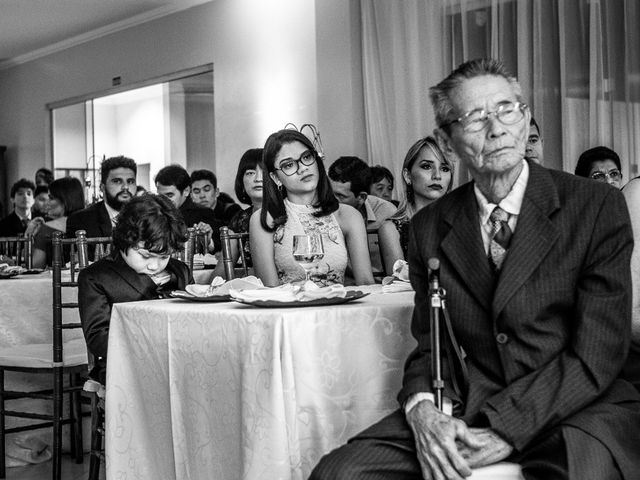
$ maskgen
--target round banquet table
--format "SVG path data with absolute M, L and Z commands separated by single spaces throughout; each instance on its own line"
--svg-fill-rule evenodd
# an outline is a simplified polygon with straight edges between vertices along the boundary
M 413 292 L 382 294 L 379 286 L 371 286 L 372 294 L 356 301 L 339 305 L 298 308 L 259 308 L 234 302 L 204 303 L 175 299 L 117 304 L 113 310 L 110 330 L 106 406 L 106 436 L 107 478 L 220 479 L 306 479 L 320 457 L 398 407 L 396 397 L 401 382 L 404 360 L 416 344 L 409 331 L 413 304 Z

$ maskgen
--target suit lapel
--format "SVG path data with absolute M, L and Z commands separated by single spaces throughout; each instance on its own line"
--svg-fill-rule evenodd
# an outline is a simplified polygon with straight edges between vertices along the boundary
M 139 292 L 145 299 L 151 299 L 156 298 L 155 291 L 156 293 L 155 285 L 151 279 L 146 275 L 142 275 L 138 274 L 127 265 L 122 258 L 119 252 L 114 252 L 112 257 L 109 258 L 113 261 L 112 267 L 114 272 L 133 288 Z
M 497 284 L 492 307 L 494 318 L 497 317 L 513 294 L 523 285 L 544 259 L 560 234 L 550 219 L 550 215 L 558 209 L 560 204 L 557 190 L 551 177 L 545 169 L 534 164 L 530 163 L 530 174 L 521 210 L 508 254 L 504 262 Z
M 484 249 L 480 229 L 477 203 L 473 189 L 472 181 L 461 188 L 460 197 L 453 203 L 454 207 L 444 214 L 444 220 L 451 228 L 440 243 L 443 252 L 468 288 L 471 293 L 485 309 L 489 312 L 493 293 L 494 281 Z
M 98 210 L 99 214 L 99 225 L 98 225 L 101 236 L 112 236 L 112 227 L 111 220 L 104 201 L 103 201 Z

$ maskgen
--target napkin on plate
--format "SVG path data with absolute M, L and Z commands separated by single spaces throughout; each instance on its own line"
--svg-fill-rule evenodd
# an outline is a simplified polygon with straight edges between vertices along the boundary
M 231 289 L 229 292 L 233 298 L 243 301 L 249 302 L 259 300 L 268 300 L 284 302 L 295 301 L 297 300 L 296 295 L 300 288 L 301 287 L 290 284 L 285 284 L 277 287 L 253 289 Z
M 388 293 L 406 291 L 411 291 L 412 289 L 409 279 L 409 267 L 407 262 L 403 260 L 396 260 L 393 266 L 393 275 L 385 277 L 382 281 L 382 289 L 383 293 Z
M 302 301 L 308 301 L 327 298 L 345 297 L 347 292 L 343 285 L 333 285 L 325 287 L 319 287 L 312 282 L 306 282 L 303 287 L 297 285 L 287 284 L 278 287 L 257 289 L 230 290 L 231 296 L 239 300 L 248 302 L 260 300 L 265 301 L 277 301 L 281 302 Z
M 324 287 L 319 287 L 311 282 L 307 282 L 304 287 L 297 295 L 299 300 L 306 301 L 327 298 L 345 298 L 347 291 L 343 285 L 337 284 Z
M 263 287 L 263 284 L 261 280 L 254 276 L 248 276 L 246 277 L 233 279 L 227 282 L 222 277 L 216 276 L 212 281 L 210 285 L 205 285 L 197 284 L 187 285 L 185 289 L 189 294 L 199 297 L 216 296 L 229 294 L 231 289 L 254 289 Z

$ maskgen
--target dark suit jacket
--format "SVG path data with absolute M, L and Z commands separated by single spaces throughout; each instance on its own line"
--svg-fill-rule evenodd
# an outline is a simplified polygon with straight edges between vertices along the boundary
M 112 235 L 112 227 L 110 218 L 105 205 L 104 201 L 100 201 L 70 215 L 67 220 L 66 233 L 66 237 L 74 239 L 76 230 L 86 230 L 88 237 L 107 237 Z
M 5 236 L 9 237 L 16 236 L 25 232 L 26 227 L 16 213 L 14 211 L 0 221 L 0 236 Z
M 451 371 L 445 370 L 446 395 L 463 402 L 461 417 L 471 426 L 490 426 L 522 453 L 542 434 L 554 428 L 574 427 L 587 433 L 584 438 L 604 444 L 614 456 L 625 479 L 638 478 L 640 462 L 640 396 L 628 382 L 618 378 L 630 344 L 630 257 L 633 243 L 628 212 L 622 195 L 613 187 L 530 164 L 530 175 L 517 225 L 499 278 L 494 280 L 482 243 L 477 202 L 470 182 L 417 213 L 411 222 L 409 255 L 410 277 L 416 293 L 412 331 L 419 345 L 407 360 L 399 401 L 404 402 L 411 393 L 431 390 L 427 261 L 434 256 L 441 261 L 441 286 L 446 289 L 448 308 L 458 342 L 465 352 L 469 375 L 468 393 L 459 399 L 450 384 Z M 589 472 L 589 443 L 577 445 L 565 438 L 571 466 Z
M 221 250 L 221 245 L 219 229 L 224 225 L 219 219 L 217 219 L 211 209 L 199 206 L 192 201 L 189 196 L 179 208 L 187 227 L 192 227 L 200 222 L 206 223 L 210 225 L 213 231 L 213 237 L 215 248 L 214 253 Z
M 193 282 L 193 278 L 184 262 L 171 258 L 167 266 L 167 271 L 176 279 L 160 288 L 146 275 L 138 274 L 125 263 L 118 251 L 113 254 L 96 262 L 80 272 L 78 280 L 78 299 L 81 322 L 89 351 L 96 357 L 95 366 L 91 373 L 92 377 L 104 384 L 110 318 L 113 304 L 162 298 L 173 290 L 184 290 L 186 285 Z

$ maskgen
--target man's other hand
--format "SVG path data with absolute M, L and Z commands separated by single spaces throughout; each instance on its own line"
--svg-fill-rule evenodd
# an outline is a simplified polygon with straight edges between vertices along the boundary
M 462 480 L 472 474 L 469 463 L 458 450 L 457 441 L 467 446 L 470 453 L 480 450 L 486 444 L 481 441 L 485 438 L 473 436 L 466 424 L 462 421 L 439 411 L 430 400 L 422 400 L 406 414 L 407 421 L 413 431 L 416 443 L 417 456 L 421 466 L 423 476 L 425 480 Z
M 512 453 L 513 447 L 508 443 L 493 430 L 486 428 L 469 428 L 470 435 L 475 439 L 475 445 L 482 445 L 479 447 L 475 447 L 461 440 L 457 441 L 458 450 L 470 467 L 474 468 L 493 464 L 505 459 Z

